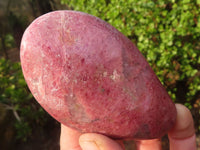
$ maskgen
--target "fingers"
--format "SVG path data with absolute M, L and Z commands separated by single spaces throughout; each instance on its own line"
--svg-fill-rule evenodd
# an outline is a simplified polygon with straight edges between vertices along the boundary
M 93 133 L 89 133 L 81 135 L 82 134 L 75 130 L 65 126 L 61 124 L 61 128 L 60 145 L 60 150 L 123 150 L 122 146 L 117 142 L 105 136 L 98 134 Z M 80 146 L 79 144 L 80 142 Z
M 82 134 L 80 133 L 79 132 L 75 130 L 65 126 L 61 124 L 61 129 L 60 144 L 60 150 L 81 150 L 80 146 L 79 145 L 79 136 Z
M 136 141 L 136 144 L 137 150 L 161 150 L 162 148 L 161 147 L 161 143 L 160 139 L 155 139 L 151 140 L 144 140 Z
M 170 143 L 170 150 L 196 150 L 196 139 L 195 132 L 192 115 L 191 114 L 189 110 L 184 106 L 180 104 L 176 104 L 177 113 L 177 117 L 175 125 L 171 131 L 168 134 L 169 139 Z
M 79 141 L 80 145 L 83 150 L 123 150 L 123 149 L 120 144 L 113 140 L 103 135 L 92 133 L 88 133 L 81 135 L 79 139 Z

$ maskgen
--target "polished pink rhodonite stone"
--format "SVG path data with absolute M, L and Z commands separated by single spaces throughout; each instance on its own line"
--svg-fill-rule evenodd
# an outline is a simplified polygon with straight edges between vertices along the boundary
M 91 132 L 100 133 L 115 138 L 129 138 L 146 139 L 160 137 L 166 133 L 174 124 L 176 117 L 176 109 L 168 94 L 154 73 L 145 59 L 131 41 L 113 27 L 100 19 L 90 15 L 81 12 L 69 11 L 56 11 L 44 15 L 34 20 L 26 30 L 23 36 L 21 46 L 21 60 L 24 77 L 33 95 L 45 110 L 61 123 L 82 132 Z

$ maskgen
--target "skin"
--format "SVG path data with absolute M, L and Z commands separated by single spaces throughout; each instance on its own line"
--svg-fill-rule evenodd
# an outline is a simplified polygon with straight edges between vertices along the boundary
M 88 133 L 82 134 L 74 130 L 63 125 L 61 125 L 60 147 L 60 150 L 124 150 L 124 146 L 121 141 L 116 141 L 107 137 L 106 136 L 94 133 Z M 180 104 L 176 104 L 177 114 L 177 118 L 176 122 L 174 126 L 168 133 L 168 135 L 170 143 L 170 150 L 196 150 L 196 140 L 194 125 L 192 116 L 189 110 L 184 106 Z M 134 142 L 136 142 L 137 150 L 161 150 L 161 144 L 160 139 L 155 139 L 151 140 L 139 140 Z

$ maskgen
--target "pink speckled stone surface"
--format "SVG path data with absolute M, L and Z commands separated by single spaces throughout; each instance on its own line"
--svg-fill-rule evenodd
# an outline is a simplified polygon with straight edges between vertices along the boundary
M 160 137 L 166 133 L 174 124 L 176 117 L 176 112 L 174 104 L 143 56 L 128 38 L 127 38 L 114 28 L 105 22 L 93 16 L 81 12 L 69 11 L 56 11 L 44 15 L 36 19 L 26 30 L 23 36 L 21 46 L 21 60 L 24 77 L 32 93 L 41 106 L 56 119 L 65 125 L 83 132 L 93 132 L 100 133 L 115 138 L 129 138 L 146 139 Z

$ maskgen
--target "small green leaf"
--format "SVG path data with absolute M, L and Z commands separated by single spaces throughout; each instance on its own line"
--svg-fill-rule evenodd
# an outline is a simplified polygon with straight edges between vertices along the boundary
M 190 0 L 182 0 L 183 3 L 190 3 Z

